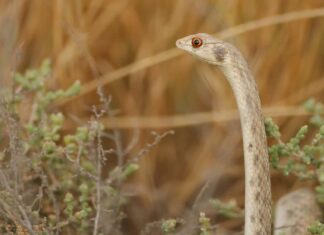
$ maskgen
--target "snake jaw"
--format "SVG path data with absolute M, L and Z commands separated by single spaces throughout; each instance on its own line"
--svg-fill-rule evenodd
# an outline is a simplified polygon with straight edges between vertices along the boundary
M 224 46 L 224 42 L 220 40 L 216 39 L 210 35 L 205 33 L 199 33 L 193 35 L 187 36 L 176 41 L 176 45 L 178 48 L 183 50 L 197 58 L 207 63 L 219 66 L 224 66 L 226 63 L 226 56 L 227 52 Z M 196 47 L 192 44 L 192 40 L 196 38 L 202 40 L 202 45 L 198 47 Z

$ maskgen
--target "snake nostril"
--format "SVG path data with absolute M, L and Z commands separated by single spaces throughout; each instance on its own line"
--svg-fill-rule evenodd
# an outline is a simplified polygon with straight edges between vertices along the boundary
M 177 40 L 176 42 L 176 46 L 179 47 L 180 47 L 184 44 L 183 43 L 181 40 Z

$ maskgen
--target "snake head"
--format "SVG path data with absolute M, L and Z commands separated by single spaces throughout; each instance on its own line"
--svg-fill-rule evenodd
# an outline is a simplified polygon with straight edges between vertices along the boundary
M 217 39 L 210 35 L 205 33 L 197 33 L 199 34 L 190 35 L 180 39 L 176 41 L 176 46 L 181 49 L 191 54 L 201 60 L 214 65 L 223 66 L 225 65 L 228 59 L 228 50 L 226 46 L 226 43 L 218 39 Z

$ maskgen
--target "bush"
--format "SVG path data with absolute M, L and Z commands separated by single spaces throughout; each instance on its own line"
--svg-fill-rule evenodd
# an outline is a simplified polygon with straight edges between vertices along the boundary
M 120 222 L 124 218 L 123 207 L 128 199 L 121 189 L 121 185 L 139 169 L 138 160 L 147 153 L 172 131 L 168 131 L 162 134 L 153 133 L 153 141 L 146 146 L 135 156 L 124 162 L 127 153 L 121 147 L 121 138 L 118 131 L 107 132 L 99 119 L 105 115 L 112 116 L 111 100 L 105 97 L 102 91 L 98 87 L 98 93 L 101 103 L 100 108 L 93 106 L 93 116 L 87 125 L 77 127 L 74 133 L 63 133 L 64 114 L 60 112 L 55 112 L 50 107 L 50 103 L 79 94 L 81 86 L 79 81 L 75 81 L 70 87 L 64 90 L 49 91 L 44 84 L 51 74 L 50 60 L 45 60 L 38 69 L 28 70 L 23 74 L 17 73 L 14 77 L 16 82 L 15 93 L 10 97 L 1 97 L 0 109 L 1 113 L 1 134 L 0 145 L 2 149 L 0 156 L 2 168 L 0 172 L 0 207 L 1 229 L 2 233 L 35 234 L 59 234 L 67 232 L 81 234 L 120 234 Z M 26 123 L 22 123 L 19 119 L 19 108 L 26 97 L 31 97 L 33 101 L 32 110 Z M 102 177 L 102 172 L 108 157 L 118 157 L 119 164 L 111 169 L 108 179 Z M 115 148 L 105 149 L 102 142 L 104 138 L 108 138 L 113 141 Z

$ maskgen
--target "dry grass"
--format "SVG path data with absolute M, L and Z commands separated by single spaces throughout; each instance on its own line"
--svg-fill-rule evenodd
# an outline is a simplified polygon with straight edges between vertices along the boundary
M 173 48 L 176 39 L 185 35 L 197 32 L 227 32 L 220 34 L 241 49 L 249 62 L 259 85 L 263 105 L 269 111 L 281 106 L 281 115 L 274 119 L 280 124 L 285 138 L 291 137 L 305 120 L 297 106 L 311 96 L 322 102 L 324 98 L 324 33 L 323 0 L 300 1 L 292 0 L 257 1 L 200 0 L 154 1 L 147 0 L 45 1 L 38 0 L 12 1 L 1 0 L 0 8 L 0 86 L 8 88 L 11 83 L 10 75 L 12 71 L 38 66 L 44 58 L 51 57 L 54 66 L 53 77 L 47 84 L 53 88 L 67 87 L 77 79 L 81 80 L 84 90 L 81 96 L 67 102 L 53 105 L 53 109 L 62 109 L 70 119 L 67 124 L 67 130 L 90 116 L 90 106 L 98 101 L 94 88 L 99 84 L 106 84 L 105 91 L 112 95 L 114 107 L 119 109 L 120 117 L 105 121 L 108 128 L 127 127 L 122 133 L 125 142 L 144 125 L 151 129 L 177 127 L 175 135 L 171 136 L 141 161 L 141 170 L 125 186 L 124 191 L 131 191 L 135 194 L 125 210 L 128 216 L 123 225 L 124 234 L 136 234 L 149 222 L 162 218 L 180 216 L 191 206 L 203 185 L 209 180 L 209 186 L 201 200 L 213 196 L 224 199 L 235 198 L 242 207 L 244 186 L 241 134 L 238 121 L 230 110 L 235 109 L 235 103 L 230 88 L 219 72 L 187 56 L 178 57 L 181 53 Z M 322 17 L 307 18 L 301 14 L 294 14 L 299 20 L 278 23 L 241 34 L 239 29 L 231 27 L 248 22 L 291 12 L 318 9 Z M 292 177 L 282 180 L 282 176 L 273 173 L 274 199 L 294 186 Z M 141 130 L 136 151 L 150 140 L 149 131 Z M 242 220 L 226 225 L 232 228 L 240 228 Z M 30 108 L 27 100 L 24 113 Z M 213 82 L 206 85 L 202 78 Z M 257 27 L 256 22 L 247 27 Z M 206 113 L 204 117 L 197 114 Z M 150 116 L 155 118 L 151 123 Z M 157 119 L 165 116 L 169 118 Z

